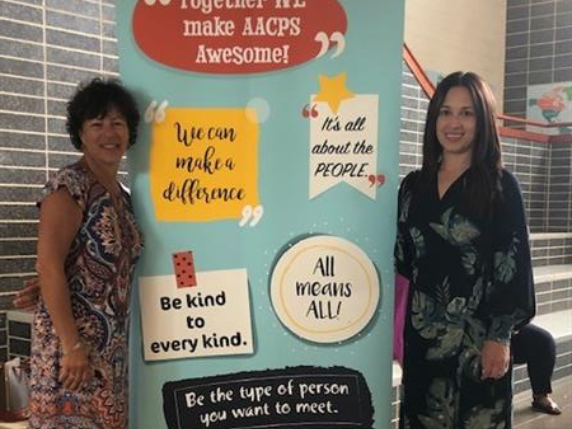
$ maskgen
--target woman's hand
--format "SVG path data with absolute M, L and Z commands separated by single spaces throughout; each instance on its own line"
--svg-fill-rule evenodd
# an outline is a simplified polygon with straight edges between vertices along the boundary
M 22 289 L 18 291 L 16 297 L 13 301 L 14 307 L 19 310 L 30 311 L 34 311 L 38 302 L 40 291 L 40 287 L 38 278 L 34 277 L 25 281 Z
M 83 344 L 79 347 L 70 351 L 62 357 L 59 381 L 63 383 L 64 387 L 71 390 L 79 390 L 85 383 L 89 382 L 93 374 L 93 369 L 90 364 L 87 352 Z
M 486 340 L 483 345 L 481 357 L 482 373 L 482 379 L 492 378 L 495 379 L 501 379 L 506 373 L 510 364 L 510 345 L 490 340 Z

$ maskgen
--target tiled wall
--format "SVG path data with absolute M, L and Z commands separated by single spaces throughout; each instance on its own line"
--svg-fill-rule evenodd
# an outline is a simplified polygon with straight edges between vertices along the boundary
M 558 265 L 567 264 L 572 265 L 572 233 L 564 234 L 548 234 L 536 235 L 535 239 L 531 244 L 531 254 L 534 267 L 541 267 L 551 265 Z
M 572 308 L 572 281 L 571 277 L 566 279 L 539 283 L 535 284 L 537 301 L 537 314 L 538 316 Z
M 7 324 L 8 340 L 9 358 L 20 357 L 26 357 L 30 356 L 31 342 L 31 326 L 33 319 L 33 314 L 25 312 L 9 311 L 7 314 Z
M 22 279 L 34 273 L 37 226 L 37 212 L 34 203 L 49 174 L 60 167 L 77 159 L 78 154 L 71 145 L 65 131 L 65 104 L 79 81 L 98 76 L 117 76 L 117 50 L 115 34 L 115 9 L 114 0 L 0 0 L 0 361 L 6 357 L 6 323 L 5 311 L 10 307 L 13 291 L 21 287 Z
M 500 136 L 505 167 L 514 173 L 518 178 L 521 186 L 531 232 L 559 232 L 572 231 L 572 144 L 550 144 Z M 402 177 L 411 171 L 420 167 L 422 159 L 422 142 L 425 114 L 428 102 L 427 98 L 414 77 L 404 63 L 401 116 L 402 120 L 400 155 L 400 173 Z
M 550 144 L 529 141 L 520 139 L 501 137 L 501 143 L 505 168 L 515 173 L 519 180 L 527 214 L 529 226 L 532 232 L 536 232 L 545 231 L 547 227 L 547 204 L 548 186 L 550 174 L 550 160 L 551 148 Z
M 572 231 L 572 200 L 571 196 L 572 192 L 572 144 L 553 144 L 551 150 L 551 167 L 547 207 L 549 220 L 545 229 L 547 232 Z
M 409 70 L 407 65 L 403 62 L 402 93 L 401 116 L 400 149 L 399 152 L 400 155 L 399 162 L 400 167 L 399 171 L 400 179 L 410 172 L 419 168 L 422 162 L 422 144 L 427 107 L 429 103 L 427 98 L 416 79 Z
M 572 81 L 572 0 L 507 0 L 507 9 L 504 112 L 511 115 L 525 117 L 527 108 L 526 103 L 527 85 L 533 85 Z

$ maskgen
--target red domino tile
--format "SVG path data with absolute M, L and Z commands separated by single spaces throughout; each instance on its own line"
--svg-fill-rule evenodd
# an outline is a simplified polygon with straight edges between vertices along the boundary
M 178 252 L 173 254 L 173 262 L 177 285 L 178 288 L 191 287 L 197 286 L 196 276 L 194 264 L 192 251 L 184 251 L 182 252 Z

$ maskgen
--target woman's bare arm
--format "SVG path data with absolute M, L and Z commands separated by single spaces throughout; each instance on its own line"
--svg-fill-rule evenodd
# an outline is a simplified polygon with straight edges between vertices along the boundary
M 75 237 L 81 225 L 83 215 L 80 207 L 66 190 L 60 190 L 46 197 L 43 201 L 41 206 L 38 242 L 38 250 L 37 271 L 39 276 L 40 290 L 43 299 L 61 343 L 64 355 L 61 368 L 60 379 L 66 388 L 77 389 L 81 384 L 82 380 L 88 379 L 88 362 L 86 352 L 81 345 L 81 341 L 72 311 L 70 292 L 65 273 L 65 261 Z

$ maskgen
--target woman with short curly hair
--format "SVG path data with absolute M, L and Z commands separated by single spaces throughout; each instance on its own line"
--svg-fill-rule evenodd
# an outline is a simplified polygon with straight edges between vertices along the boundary
M 126 150 L 136 142 L 139 115 L 134 99 L 118 81 L 96 79 L 80 87 L 67 106 L 67 127 L 72 143 L 83 154 L 79 161 L 60 170 L 49 180 L 38 203 L 40 215 L 37 268 L 40 286 L 40 296 L 33 326 L 30 397 L 30 427 L 36 429 L 126 429 L 128 414 L 127 378 L 130 289 L 134 266 L 142 251 L 142 239 L 133 214 L 130 195 L 116 179 L 119 166 Z

